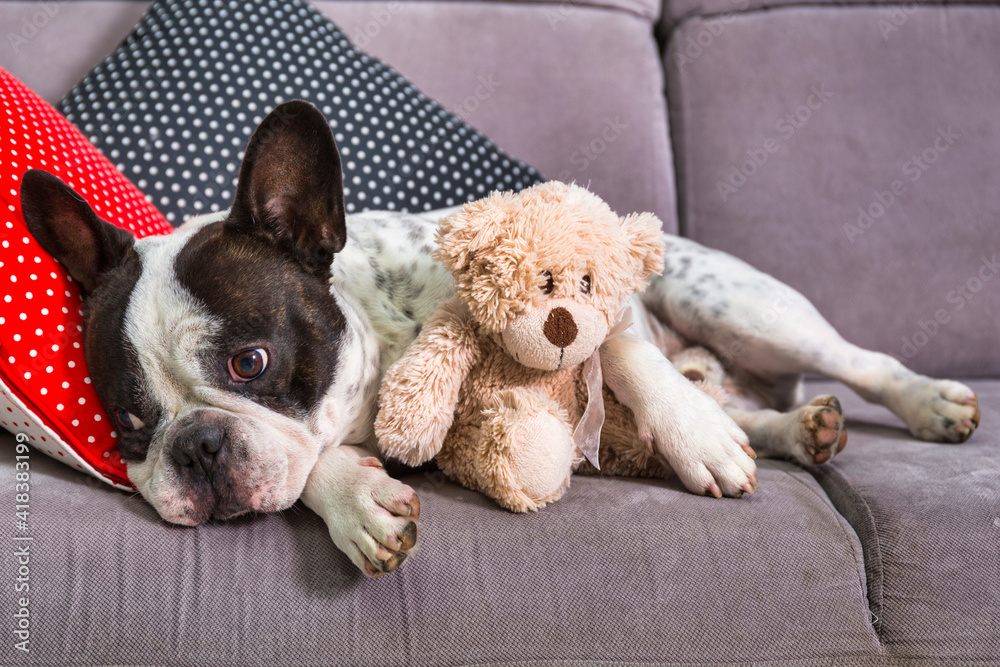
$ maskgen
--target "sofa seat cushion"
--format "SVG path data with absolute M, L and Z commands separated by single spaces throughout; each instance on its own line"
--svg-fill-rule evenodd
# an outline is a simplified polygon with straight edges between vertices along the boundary
M 879 634 L 891 656 L 907 661 L 934 660 L 947 665 L 1000 663 L 1000 432 L 1000 380 L 969 383 L 978 392 L 982 414 L 981 427 L 966 444 L 950 445 L 919 442 L 907 436 L 900 421 L 883 408 L 866 403 L 844 387 L 822 382 L 809 387 L 811 394 L 835 393 L 843 401 L 849 434 L 849 446 L 828 465 L 812 470 L 838 510 L 852 523 L 863 544 L 868 574 L 869 598 Z
M 99 483 L 34 453 L 30 459 L 32 562 L 32 617 L 37 625 L 30 656 L 39 664 L 472 665 L 507 663 L 556 664 L 610 661 L 661 664 L 780 663 L 829 664 L 832 657 L 859 660 L 881 656 L 866 600 L 863 558 L 856 536 L 806 471 L 781 462 L 762 462 L 759 491 L 752 497 L 719 500 L 691 495 L 672 482 L 577 476 L 564 499 L 536 514 L 515 516 L 482 496 L 446 482 L 437 474 L 408 476 L 422 497 L 421 549 L 397 572 L 376 580 L 366 580 L 332 544 L 321 521 L 300 504 L 285 512 L 187 528 L 165 525 L 141 498 L 102 488 Z M 13 498 L 14 462 L 9 435 L 0 442 L 0 495 Z M 0 574 L 14 581 L 15 559 L 4 558 Z M 0 663 L 13 664 L 10 641 L 0 648 Z
M 869 7 L 786 8 L 741 14 L 724 23 L 718 18 L 692 19 L 674 32 L 665 57 L 678 172 L 682 233 L 700 242 L 733 253 L 805 294 L 848 340 L 863 347 L 884 351 L 929 375 L 1000 377 L 1000 355 L 996 354 L 997 315 L 1000 309 L 1000 194 L 997 158 L 1000 153 L 1000 5 L 936 6 L 920 6 L 900 30 L 884 40 L 877 27 L 881 9 Z M 688 38 L 711 26 L 719 35 L 691 60 L 676 61 Z

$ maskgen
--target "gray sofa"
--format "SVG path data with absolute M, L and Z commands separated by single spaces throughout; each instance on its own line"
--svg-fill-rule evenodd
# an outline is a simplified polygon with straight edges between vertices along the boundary
M 674 231 L 740 256 L 805 292 L 851 341 L 888 352 L 922 372 L 967 379 L 979 393 L 983 425 L 966 445 L 950 446 L 915 442 L 887 410 L 865 404 L 843 387 L 812 381 L 807 391 L 840 395 L 848 415 L 849 447 L 829 465 L 808 469 L 780 461 L 760 461 L 759 492 L 740 500 L 694 497 L 673 481 L 577 478 L 565 499 L 535 516 L 514 515 L 432 473 L 407 475 L 422 499 L 421 549 L 400 571 L 375 581 L 364 579 L 332 545 L 320 520 L 300 504 L 286 512 L 187 529 L 164 524 L 141 498 L 116 491 L 38 453 L 32 454 L 31 652 L 16 652 L 9 632 L 0 647 L 0 664 L 355 665 L 615 664 L 988 665 L 1000 663 L 1000 387 L 1000 360 L 994 348 L 1000 326 L 1000 286 L 994 253 L 1000 254 L 1000 5 L 983 3 L 910 5 L 748 0 L 623 0 L 551 2 L 323 0 L 315 4 L 360 44 L 547 176 L 586 183 L 620 211 L 653 210 Z M 146 5 L 128 0 L 0 3 L 1 32 L 16 31 L 43 12 L 43 24 L 27 42 L 0 41 L 0 64 L 53 103 L 126 34 Z M 0 435 L 0 498 L 7 499 L 4 552 L 12 551 L 14 438 Z M 0 558 L 0 613 L 10 627 L 18 563 L 9 555 Z M 474 97 L 481 76 L 498 82 L 484 99 Z

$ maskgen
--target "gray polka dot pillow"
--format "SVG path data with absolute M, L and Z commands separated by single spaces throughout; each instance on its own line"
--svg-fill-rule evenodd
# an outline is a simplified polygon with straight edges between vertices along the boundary
M 477 199 L 494 189 L 519 190 L 542 180 L 536 170 L 505 154 L 480 133 L 414 88 L 407 80 L 381 62 L 356 49 L 336 26 L 304 1 L 290 0 L 155 0 L 128 38 L 63 99 L 58 108 L 149 197 L 175 226 L 192 215 L 225 209 L 230 206 L 244 146 L 258 123 L 277 103 L 300 98 L 315 104 L 328 117 L 342 154 L 347 209 L 429 210 Z

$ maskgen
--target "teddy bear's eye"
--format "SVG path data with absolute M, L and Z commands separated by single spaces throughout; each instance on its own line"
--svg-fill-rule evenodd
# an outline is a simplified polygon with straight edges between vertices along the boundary
M 545 282 L 540 288 L 543 294 L 551 294 L 554 289 L 554 280 L 552 274 L 548 271 L 543 271 L 542 276 Z
M 590 274 L 582 276 L 580 283 L 580 291 L 584 294 L 588 294 L 591 292 L 591 288 L 592 284 Z

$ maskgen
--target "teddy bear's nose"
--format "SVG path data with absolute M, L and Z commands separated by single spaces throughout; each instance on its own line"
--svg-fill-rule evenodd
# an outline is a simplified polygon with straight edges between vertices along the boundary
M 570 312 L 566 309 L 562 307 L 555 307 L 550 313 L 543 327 L 543 332 L 548 341 L 560 348 L 564 348 L 572 344 L 578 333 L 578 328 Z

